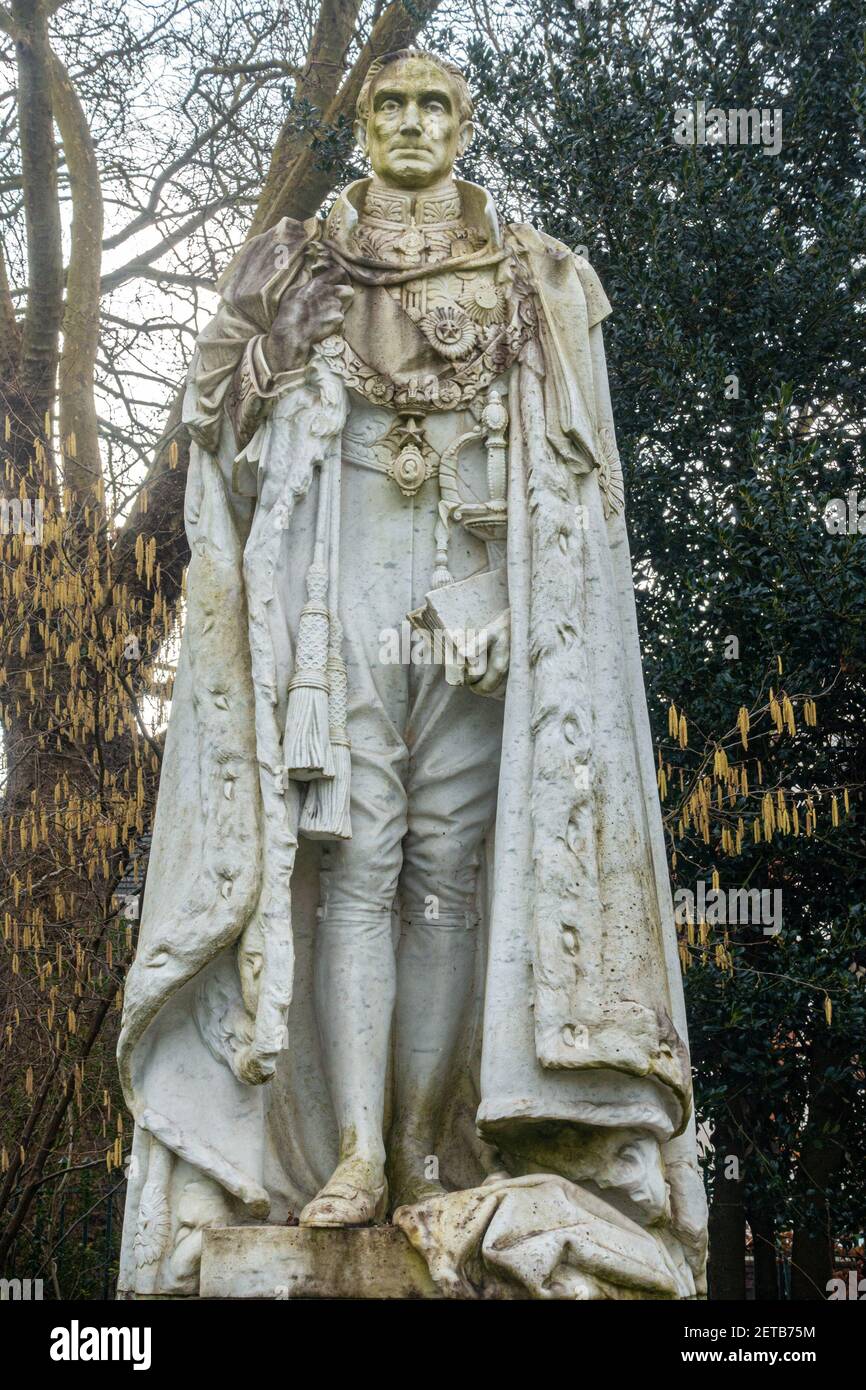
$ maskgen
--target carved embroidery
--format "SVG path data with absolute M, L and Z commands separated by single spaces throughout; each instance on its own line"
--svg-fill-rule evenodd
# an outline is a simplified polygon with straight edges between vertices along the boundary
M 462 214 L 459 192 L 453 188 L 440 193 L 426 194 L 422 192 L 415 195 L 388 190 L 369 188 L 366 194 L 363 217 L 398 223 L 407 226 L 414 222 L 420 226 L 429 226 L 450 221 L 458 222 Z
M 465 254 L 470 248 L 461 238 L 458 230 L 436 228 L 432 230 L 391 223 L 382 225 L 363 218 L 352 236 L 352 250 L 373 259 L 411 266 L 437 263 L 448 260 L 455 254 Z
M 418 325 L 426 338 L 439 354 L 449 360 L 458 360 L 466 357 L 476 345 L 478 338 L 477 330 L 465 311 L 456 305 L 443 304 L 436 307 L 419 319 Z
M 170 1214 L 165 1194 L 156 1183 L 148 1181 L 143 1188 L 139 1205 L 138 1218 L 133 1244 L 135 1262 L 139 1267 L 154 1263 L 159 1259 L 164 1251 L 170 1229 Z
M 503 290 L 490 279 L 483 279 L 476 275 L 460 277 L 463 283 L 459 296 L 459 304 L 474 322 L 484 328 L 503 323 L 507 313 L 506 299 Z
M 456 362 L 444 374 L 420 373 L 398 381 L 380 374 L 363 362 L 340 334 L 330 336 L 317 345 L 315 351 L 324 357 L 329 367 L 340 375 L 348 386 L 356 390 L 374 405 L 391 407 L 401 412 L 425 414 L 467 407 L 478 394 L 511 365 L 533 333 L 533 327 L 516 311 L 511 323 L 500 329 L 483 350 L 466 363 Z
M 423 225 L 428 225 L 440 222 L 455 221 L 459 220 L 461 215 L 461 207 L 459 194 L 455 190 L 443 196 L 437 197 L 419 197 L 416 220 Z
M 607 426 L 602 426 L 599 431 L 599 479 L 605 515 L 607 517 L 622 510 L 624 501 L 624 487 L 621 463 L 612 430 Z
M 406 415 L 400 417 L 380 439 L 372 450 L 373 456 L 397 485 L 404 496 L 412 496 L 438 471 L 438 456 L 432 449 L 423 434 L 423 418 Z
M 460 196 L 455 190 L 430 195 L 420 194 L 415 195 L 369 190 L 361 217 L 351 239 L 352 249 L 359 254 L 378 260 L 391 261 L 408 266 L 439 263 L 480 249 L 486 244 L 486 235 L 478 229 L 462 224 Z M 332 219 L 329 226 L 333 235 L 334 224 Z
M 389 221 L 405 223 L 409 221 L 409 210 L 410 204 L 406 196 L 395 193 L 389 193 L 378 190 L 368 189 L 366 196 L 364 210 L 366 216 Z

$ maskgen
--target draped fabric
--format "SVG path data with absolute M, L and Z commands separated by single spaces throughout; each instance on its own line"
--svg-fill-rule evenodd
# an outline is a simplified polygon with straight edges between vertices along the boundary
M 463 198 L 492 229 L 485 256 L 514 255 L 535 293 L 541 327 L 511 373 L 508 568 L 513 637 L 497 815 L 479 907 L 487 924 L 478 961 L 476 1003 L 465 1030 L 439 1146 L 446 1184 L 466 1189 L 501 1167 L 580 1178 L 580 1135 L 631 1126 L 663 1142 L 678 1225 L 697 1246 L 701 1221 L 684 1014 L 600 325 L 610 307 L 590 266 L 529 226 L 497 228 L 485 191 L 461 184 Z M 297 790 L 281 783 L 279 740 L 292 664 L 292 639 L 276 583 L 292 543 L 292 514 L 318 463 L 339 446 L 347 389 L 318 356 L 279 391 L 244 454 L 257 475 L 256 505 L 232 492 L 237 450 L 224 408 L 232 377 L 250 343 L 267 331 L 280 300 L 308 274 L 309 246 L 328 242 L 355 283 L 394 273 L 352 258 L 345 245 L 345 223 L 363 192 L 353 185 L 338 204 L 343 224 L 282 222 L 247 246 L 221 282 L 222 308 L 201 337 L 184 407 L 193 442 L 185 513 L 191 553 L 187 618 L 165 751 L 137 957 L 128 977 L 119 1059 L 124 1092 L 137 1123 L 122 1254 L 121 1289 L 192 1293 L 202 1226 L 229 1221 L 284 1220 L 315 1193 L 335 1166 L 336 1142 L 312 1005 L 312 941 L 318 897 L 319 847 L 297 840 Z

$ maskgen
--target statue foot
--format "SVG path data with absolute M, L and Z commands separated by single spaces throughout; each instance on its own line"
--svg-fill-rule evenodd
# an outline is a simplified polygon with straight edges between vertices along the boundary
M 432 1198 L 446 1195 L 448 1190 L 438 1179 L 429 1175 L 428 1166 L 431 1155 L 426 1150 L 430 1147 L 397 1140 L 389 1149 L 388 1167 L 389 1183 L 392 1199 L 391 1208 L 395 1210 L 402 1206 L 411 1206 Z
M 387 1186 L 381 1166 L 353 1156 L 341 1162 L 327 1183 L 313 1200 L 306 1205 L 300 1213 L 299 1222 L 300 1226 L 333 1228 L 369 1225 L 384 1218 L 387 1200 Z

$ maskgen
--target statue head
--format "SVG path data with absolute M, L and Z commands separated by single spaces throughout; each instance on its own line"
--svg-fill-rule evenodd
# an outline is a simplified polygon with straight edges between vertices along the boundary
M 466 151 L 472 135 L 473 103 L 464 77 L 455 65 L 428 50 L 402 49 L 376 60 L 369 68 L 357 102 L 355 134 L 361 148 L 369 157 L 374 173 L 386 184 L 406 190 L 431 188 L 451 175 L 455 159 Z

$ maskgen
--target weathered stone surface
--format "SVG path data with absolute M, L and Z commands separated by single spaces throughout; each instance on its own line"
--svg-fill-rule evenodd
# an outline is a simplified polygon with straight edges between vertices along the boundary
M 207 1229 L 203 1238 L 200 1295 L 204 1298 L 267 1299 L 312 1298 L 381 1299 L 423 1299 L 439 1297 L 424 1262 L 401 1231 L 392 1226 L 337 1229 L 264 1226 Z
M 587 260 L 527 224 L 502 224 L 486 190 L 452 176 L 472 134 L 470 97 L 459 71 L 434 56 L 408 53 L 379 60 L 359 100 L 357 132 L 373 173 L 344 189 L 325 218 L 302 224 L 285 218 L 242 248 L 220 283 L 220 310 L 199 336 L 183 413 L 192 438 L 186 516 L 190 553 L 187 616 L 165 749 L 138 950 L 128 977 L 118 1063 L 135 1126 L 119 1286 L 140 1296 L 430 1298 L 435 1286 L 449 1297 L 623 1298 L 700 1296 L 705 1288 L 706 1203 L 696 1157 L 683 994 L 640 656 L 623 495 L 601 330 L 610 304 Z

